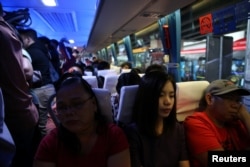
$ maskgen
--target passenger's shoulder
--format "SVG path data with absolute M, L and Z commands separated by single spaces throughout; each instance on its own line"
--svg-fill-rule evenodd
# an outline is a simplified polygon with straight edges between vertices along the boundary
M 186 117 L 184 121 L 184 123 L 190 122 L 191 120 L 191 122 L 194 121 L 204 120 L 208 118 L 206 113 L 204 112 L 195 112 L 191 115 Z
M 121 133 L 122 132 L 123 133 L 122 129 L 117 125 L 113 123 L 109 123 L 108 125 L 107 123 L 107 129 L 108 133 Z

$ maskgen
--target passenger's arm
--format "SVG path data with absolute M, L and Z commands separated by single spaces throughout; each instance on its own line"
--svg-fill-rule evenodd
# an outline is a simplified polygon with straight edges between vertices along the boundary
M 26 79 L 26 81 L 30 81 L 32 79 L 33 73 L 33 68 L 31 62 L 27 59 L 29 58 L 23 57 L 23 66 Z
M 247 108 L 243 105 L 241 105 L 239 109 L 239 113 L 237 114 L 239 114 L 239 118 L 244 124 L 248 132 L 248 133 L 250 137 L 250 114 L 247 110 Z
M 130 167 L 131 165 L 130 158 L 129 149 L 127 149 L 121 152 L 111 156 L 110 158 L 109 156 L 108 163 L 108 167 Z
M 198 160 L 201 165 L 199 166 L 206 167 L 208 166 L 208 152 L 204 152 L 199 154 L 198 153 L 195 157 L 197 161 Z M 223 148 L 220 148 L 211 150 L 209 151 L 224 151 L 224 149 Z
M 35 160 L 33 164 L 33 167 L 56 167 L 56 165 L 54 163 L 50 162 L 38 161 L 40 160 Z
M 184 130 L 183 124 L 180 124 L 180 134 L 179 138 L 182 146 L 181 147 L 181 156 L 180 154 L 181 160 L 179 162 L 179 167 L 190 167 L 190 163 L 188 159 L 188 155 L 187 148 L 186 140 Z
M 199 162 L 201 167 L 207 167 L 208 159 L 208 151 L 222 151 L 224 150 L 220 142 L 219 141 L 217 132 L 213 129 L 213 123 L 208 119 L 205 118 L 207 117 L 201 118 L 199 116 L 199 119 L 195 117 L 188 117 L 184 122 L 185 132 L 187 141 L 187 145 L 189 150 L 190 158 Z
M 189 160 L 185 160 L 183 161 L 179 161 L 179 167 L 190 167 L 190 165 Z
M 142 167 L 142 165 L 140 164 L 142 164 L 141 160 L 144 158 L 140 157 L 144 155 L 142 155 L 143 151 L 142 143 L 141 143 L 139 134 L 135 129 L 131 128 L 126 128 L 124 129 L 129 143 L 130 156 L 131 162 L 131 167 Z

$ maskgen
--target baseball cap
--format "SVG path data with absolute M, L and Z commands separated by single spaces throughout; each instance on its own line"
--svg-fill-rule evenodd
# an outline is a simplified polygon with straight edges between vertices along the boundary
M 219 80 L 212 81 L 209 85 L 206 90 L 206 93 L 211 93 L 213 95 L 222 95 L 233 92 L 237 91 L 241 97 L 242 96 L 250 95 L 250 93 L 247 89 L 241 88 L 237 86 L 232 82 L 228 80 L 223 79 L 219 79 Z

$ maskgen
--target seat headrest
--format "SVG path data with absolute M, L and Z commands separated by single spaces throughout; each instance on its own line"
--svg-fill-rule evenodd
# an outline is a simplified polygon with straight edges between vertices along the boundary
M 116 71 L 112 69 L 109 69 L 105 70 L 98 70 L 97 73 L 98 76 L 104 76 L 105 77 L 107 75 L 117 75 L 118 74 L 117 71 Z
M 104 89 L 108 89 L 111 93 L 111 94 L 116 93 L 116 87 L 118 80 L 119 75 L 106 75 L 104 81 L 103 89 L 104 87 Z
M 111 101 L 111 94 L 109 90 L 100 88 L 93 88 L 93 90 L 97 98 L 99 106 L 103 115 L 108 119 L 108 122 L 113 122 L 112 108 Z
M 92 88 L 98 88 L 98 82 L 96 76 L 82 76 L 84 80 L 85 80 L 90 84 Z
M 177 120 L 180 121 L 184 121 L 185 117 L 192 114 L 199 106 L 199 102 L 203 95 L 205 90 L 209 84 L 209 82 L 207 81 L 189 81 L 187 82 L 180 82 L 176 83 L 177 87 L 177 91 L 176 93 L 177 99 L 176 97 L 177 103 Z
M 133 107 L 135 99 L 138 89 L 138 85 L 132 85 L 130 86 L 123 86 L 121 89 L 120 93 L 119 106 L 116 120 L 118 123 L 127 124 L 131 122 L 132 120 L 132 115 Z

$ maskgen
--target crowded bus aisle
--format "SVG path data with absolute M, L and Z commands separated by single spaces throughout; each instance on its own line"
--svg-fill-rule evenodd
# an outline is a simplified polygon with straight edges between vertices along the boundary
M 239 15 L 238 9 L 242 9 L 241 20 L 235 18 L 235 29 L 229 29 L 222 28 L 219 33 L 214 21 L 214 29 L 203 32 L 196 29 L 196 37 L 190 37 L 190 41 L 197 39 L 197 43 L 188 43 L 187 29 L 178 29 L 188 23 L 184 19 L 187 13 L 197 12 L 196 3 L 190 0 L 188 4 L 184 3 L 178 7 L 173 5 L 174 10 L 166 15 L 158 15 L 155 23 L 125 35 L 114 41 L 114 36 L 109 36 L 113 43 L 107 42 L 106 46 L 93 41 L 96 34 L 96 27 L 100 22 L 96 21 L 88 42 L 74 47 L 68 37 L 51 38 L 50 33 L 41 34 L 39 30 L 26 25 L 26 21 L 17 22 L 4 11 L 4 4 L 0 3 L 0 48 L 2 59 L 0 66 L 1 109 L 0 122 L 0 159 L 0 166 L 7 167 L 17 167 L 21 166 L 32 167 L 102 166 L 113 167 L 150 167 L 154 166 L 203 167 L 211 166 L 211 158 L 218 150 L 220 155 L 228 158 L 227 151 L 231 151 L 233 156 L 237 156 L 240 151 L 242 156 L 249 159 L 250 139 L 250 92 L 247 86 L 248 82 L 248 39 L 247 19 L 245 9 L 250 9 L 250 2 L 246 0 L 239 0 L 225 4 L 217 3 L 213 0 L 210 5 L 215 4 L 217 8 L 213 10 L 203 9 L 210 14 L 199 11 L 196 21 L 205 17 L 215 17 L 222 11 L 235 11 L 235 17 Z M 154 9 L 158 6 L 150 1 L 144 9 Z M 101 1 L 99 9 L 106 9 L 108 1 Z M 239 166 L 249 165 L 249 161 L 245 162 L 237 161 Z M 196 2 L 203 5 L 208 2 Z M 193 16 L 190 20 L 195 21 Z

